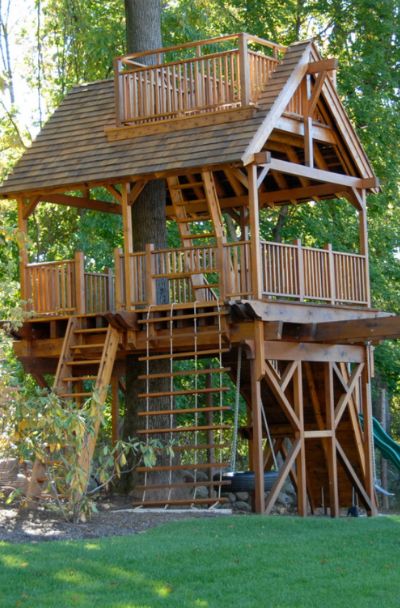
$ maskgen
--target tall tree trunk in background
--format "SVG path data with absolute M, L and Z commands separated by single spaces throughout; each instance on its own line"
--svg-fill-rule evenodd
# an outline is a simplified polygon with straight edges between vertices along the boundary
M 156 248 L 166 247 L 167 241 L 165 208 L 166 202 L 166 192 L 164 180 L 154 180 L 148 184 L 132 207 L 132 221 L 133 247 L 134 251 L 143 251 L 146 244 L 154 244 Z M 161 30 L 161 5 L 160 0 L 125 0 L 126 26 L 127 53 L 139 52 L 162 47 Z M 144 410 L 146 405 L 145 400 L 138 397 L 139 393 L 147 392 L 145 382 L 138 379 L 139 375 L 146 373 L 146 366 L 144 362 L 139 362 L 136 356 L 132 356 L 127 359 L 126 382 L 126 407 L 124 420 L 123 437 L 126 438 L 135 436 L 137 429 L 143 426 L 144 417 L 138 418 L 138 412 Z M 162 304 L 168 302 L 168 286 L 162 281 L 157 286 L 157 303 Z M 151 362 L 150 373 L 169 372 L 169 361 Z M 155 392 L 168 391 L 169 383 L 168 379 L 162 379 L 151 382 L 151 390 Z M 164 428 L 169 426 L 169 419 L 162 416 L 151 417 L 149 422 L 153 427 Z M 155 410 L 168 409 L 168 399 L 150 399 L 150 408 Z M 125 482 L 125 490 L 130 490 L 137 480 L 133 477 Z M 150 56 L 138 59 L 142 63 L 150 64 L 154 63 L 154 57 Z M 163 440 L 165 436 L 161 435 L 155 439 Z M 155 492 L 150 496 L 157 499 Z M 159 463 L 163 464 L 163 457 Z

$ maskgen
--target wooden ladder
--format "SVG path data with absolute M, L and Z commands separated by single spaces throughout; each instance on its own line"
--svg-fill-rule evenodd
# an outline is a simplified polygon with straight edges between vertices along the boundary
M 145 392 L 139 395 L 146 402 L 146 409 L 138 415 L 144 419 L 144 428 L 137 432 L 147 443 L 155 436 L 166 446 L 173 440 L 173 452 L 168 463 L 157 464 L 153 467 L 140 466 L 137 471 L 143 474 L 143 482 L 135 490 L 142 493 L 142 498 L 133 503 L 138 507 L 213 505 L 226 501 L 221 495 L 222 487 L 230 483 L 222 479 L 223 470 L 229 467 L 229 445 L 225 435 L 231 431 L 232 425 L 225 420 L 225 413 L 231 409 L 225 398 L 228 388 L 225 384 L 224 374 L 230 370 L 222 365 L 222 355 L 229 350 L 225 342 L 226 312 L 218 302 L 193 304 L 191 308 L 174 305 L 160 310 L 150 308 L 139 322 L 146 333 L 146 355 L 140 358 L 146 365 L 146 373 L 139 377 L 145 382 Z M 169 370 L 157 374 L 152 371 L 153 362 L 169 359 Z M 165 378 L 169 384 L 168 390 L 159 391 L 152 388 L 152 381 Z M 152 409 L 152 400 L 164 397 L 169 405 L 160 409 Z M 191 346 L 184 349 L 177 345 L 190 336 Z M 160 416 L 168 417 L 168 426 L 156 424 Z M 156 339 L 158 331 L 164 335 L 161 341 Z M 200 486 L 203 495 L 198 496 Z M 185 362 L 180 367 L 178 361 Z
M 86 399 L 93 399 L 92 411 L 94 418 L 92 431 L 85 437 L 83 449 L 78 456 L 78 464 L 84 471 L 87 481 L 89 481 L 91 463 L 101 422 L 103 407 L 106 399 L 119 342 L 119 332 L 110 325 L 103 327 L 83 327 L 84 320 L 79 317 L 71 317 L 68 322 L 54 382 L 53 389 L 61 399 L 74 401 L 81 406 Z M 40 498 L 41 488 L 45 479 L 45 464 L 36 461 L 34 465 L 30 485 L 28 489 L 28 498 Z
M 185 176 L 186 180 L 183 184 L 178 176 L 172 176 L 167 179 L 172 205 L 183 247 L 190 249 L 197 246 L 207 245 L 215 247 L 218 243 L 222 244 L 225 240 L 223 221 L 213 176 L 211 172 L 206 171 L 201 173 L 198 182 L 191 176 Z M 219 288 L 219 283 L 210 284 L 203 274 L 191 274 L 191 280 L 192 288 L 198 301 L 205 301 L 216 298 L 213 289 Z M 207 211 L 197 212 L 196 207 L 199 203 L 204 204 Z M 194 200 L 188 199 L 186 193 L 193 192 Z M 205 226 L 209 221 L 211 228 L 205 230 Z

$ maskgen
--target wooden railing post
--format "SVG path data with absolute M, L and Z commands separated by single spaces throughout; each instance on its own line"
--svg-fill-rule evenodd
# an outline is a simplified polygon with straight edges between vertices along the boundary
M 238 35 L 239 53 L 240 81 L 240 98 L 242 107 L 248 106 L 250 102 L 250 69 L 248 53 L 248 35 L 244 33 Z
M 121 266 L 121 256 L 123 252 L 121 248 L 115 248 L 114 251 L 114 261 L 115 283 L 115 310 L 119 310 L 123 308 L 122 299 L 122 288 L 121 290 L 122 285 Z
M 156 304 L 156 285 L 154 277 L 153 278 L 154 273 L 153 254 L 154 248 L 154 244 L 146 244 L 145 248 L 146 258 L 145 256 L 146 278 L 146 298 L 149 305 Z
M 114 310 L 115 308 L 115 291 L 113 283 L 114 274 L 112 270 L 113 269 L 108 268 L 106 271 L 107 277 L 107 300 L 108 300 L 107 304 L 108 310 Z
M 24 204 L 21 197 L 18 201 L 18 221 L 19 241 L 19 260 L 20 282 L 20 287 L 21 299 L 27 301 L 30 296 L 27 265 L 28 263 L 28 254 L 26 245 L 27 231 L 27 220 L 24 216 Z
M 75 252 L 75 283 L 76 305 L 76 311 L 79 315 L 85 313 L 86 306 L 85 305 L 85 288 L 84 265 L 84 256 L 83 252 Z
M 296 239 L 294 242 L 297 248 L 297 263 L 298 275 L 299 293 L 299 297 L 300 301 L 304 301 L 305 295 L 305 277 L 304 258 L 304 254 L 301 241 L 300 239 Z
M 365 299 L 368 307 L 372 306 L 371 305 L 370 283 L 369 272 L 369 258 L 368 235 L 367 219 L 366 202 L 366 194 L 365 190 L 361 190 L 362 207 L 359 211 L 359 225 L 360 247 L 360 252 L 365 258 L 364 266 L 365 280 Z
M 256 165 L 252 164 L 247 167 L 248 186 L 249 206 L 249 220 L 251 235 L 250 248 L 251 260 L 252 293 L 254 299 L 262 300 L 262 268 L 261 249 L 259 219 L 259 206 L 257 180 L 257 169 Z
M 224 250 L 224 245 L 223 240 L 220 236 L 216 238 L 217 244 L 216 259 L 219 278 L 219 296 L 221 301 L 225 300 L 227 293 L 232 291 L 228 286 L 228 282 L 230 278 L 230 273 L 228 264 L 226 263 L 226 259 L 225 254 L 229 254 L 230 251 Z
M 325 247 L 328 253 L 328 270 L 329 284 L 329 288 L 330 294 L 329 292 L 330 300 L 331 304 L 334 305 L 336 301 L 336 279 L 334 259 L 334 255 L 332 249 L 332 244 L 326 244 Z
M 124 99 L 123 91 L 124 83 L 123 77 L 120 73 L 123 64 L 120 58 L 114 58 L 114 85 L 115 99 L 116 121 L 116 126 L 120 126 L 125 118 L 125 114 Z

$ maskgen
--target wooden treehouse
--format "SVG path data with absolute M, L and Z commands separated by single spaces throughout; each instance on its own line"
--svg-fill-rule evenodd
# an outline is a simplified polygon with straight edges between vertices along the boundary
M 240 432 L 247 442 L 249 467 L 255 474 L 254 511 L 269 513 L 289 475 L 296 490 L 299 514 L 303 516 L 324 505 L 333 517 L 352 504 L 354 492 L 370 515 L 376 512 L 372 463 L 370 381 L 374 369 L 370 343 L 395 334 L 395 318 L 371 308 L 368 266 L 366 193 L 377 191 L 378 184 L 365 153 L 341 103 L 335 87 L 336 59 L 322 59 L 313 42 L 307 41 L 284 47 L 244 33 L 121 57 L 115 61 L 115 79 L 75 87 L 64 100 L 0 189 L 0 194 L 18 201 L 19 230 L 26 233 L 30 215 L 42 201 L 122 215 L 124 248 L 116 250 L 114 269 L 100 273 L 86 271 L 84 255 L 78 251 L 73 259 L 31 264 L 28 250 L 22 244 L 20 262 L 22 297 L 32 314 L 20 330 L 14 348 L 26 370 L 44 385 L 44 374 L 55 374 L 54 386 L 61 398 L 82 401 L 99 391 L 99 419 L 109 383 L 112 387 L 114 440 L 118 435 L 118 387 L 123 387 L 127 357 L 136 355 L 142 368 L 138 436 L 146 441 L 155 436 L 174 443 L 174 455 L 150 469 L 140 468 L 144 474 L 136 504 L 144 506 L 213 504 L 223 502 L 223 475 L 229 468 L 229 451 L 234 437 L 232 419 L 233 404 L 226 399 L 228 376 L 247 405 L 247 424 Z M 352 253 L 305 246 L 299 240 L 288 243 L 262 241 L 258 217 L 262 209 L 311 202 L 323 205 L 335 198 L 345 199 L 357 210 L 359 221 L 359 251 Z M 151 180 L 162 179 L 167 187 L 166 219 L 176 222 L 181 242 L 179 248 L 157 248 L 149 242 L 143 251 L 133 251 L 131 208 Z M 270 492 L 264 495 L 264 473 L 273 467 L 274 455 L 280 455 L 278 476 Z M 87 440 L 87 452 L 79 457 L 88 468 L 96 437 Z M 93 194 L 104 186 L 115 202 L 98 199 Z M 208 497 L 197 497 L 199 485 L 208 487 Z M 160 286 L 168 293 L 163 303 L 157 300 Z M 189 469 L 193 474 L 189 481 L 181 473 Z M 235 231 L 227 231 L 227 217 Z

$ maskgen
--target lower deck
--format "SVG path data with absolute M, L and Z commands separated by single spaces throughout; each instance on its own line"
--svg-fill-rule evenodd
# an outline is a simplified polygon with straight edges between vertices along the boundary
M 134 396 L 138 407 L 137 436 L 146 442 L 156 439 L 165 445 L 173 445 L 173 457 L 160 453 L 155 467 L 138 469 L 144 477 L 137 490 L 136 504 L 143 506 L 197 504 L 223 503 L 224 474 L 232 468 L 232 446 L 239 441 L 248 466 L 256 474 L 255 510 L 269 513 L 288 475 L 297 492 L 299 513 L 313 512 L 320 507 L 329 507 L 332 515 L 338 515 L 340 507 L 351 507 L 355 491 L 368 511 L 374 511 L 373 492 L 370 487 L 370 445 L 359 421 L 359 412 L 369 419 L 369 382 L 371 367 L 369 349 L 362 344 L 340 343 L 337 335 L 332 339 L 320 341 L 315 326 L 353 319 L 377 317 L 377 311 L 289 303 L 285 305 L 248 300 L 229 304 L 218 302 L 155 306 L 113 313 L 34 318 L 27 321 L 19 332 L 14 349 L 25 368 L 44 386 L 46 374 L 56 374 L 55 386 L 60 396 L 81 403 L 90 398 L 96 386 L 112 385 L 113 439 L 118 439 L 121 426 L 118 417 L 118 393 L 127 389 L 127 378 L 132 371 L 140 383 Z M 279 465 L 279 475 L 271 491 L 264 496 L 262 471 L 276 467 L 276 461 Z M 201 499 L 196 494 L 200 485 L 203 493 Z M 238 416 L 240 429 L 234 424 Z M 107 369 L 107 379 L 101 374 Z

